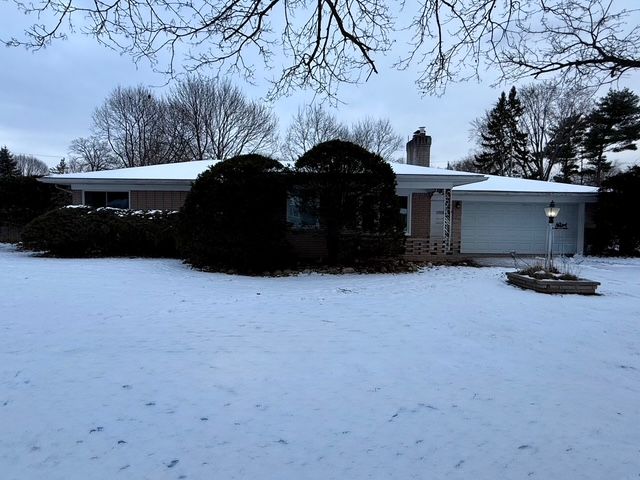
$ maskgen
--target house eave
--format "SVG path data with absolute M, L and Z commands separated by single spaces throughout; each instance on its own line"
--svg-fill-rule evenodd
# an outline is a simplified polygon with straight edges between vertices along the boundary
M 598 201 L 598 196 L 597 192 L 533 192 L 511 191 L 471 191 L 467 192 L 453 190 L 452 195 L 453 200 L 468 201 L 497 201 L 512 202 L 533 201 L 546 202 L 552 199 L 558 199 L 581 203 L 594 203 Z

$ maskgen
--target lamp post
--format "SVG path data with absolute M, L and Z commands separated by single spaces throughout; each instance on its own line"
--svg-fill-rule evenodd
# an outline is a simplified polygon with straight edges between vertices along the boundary
M 553 229 L 555 218 L 559 215 L 560 208 L 555 206 L 553 199 L 548 206 L 544 210 L 545 214 L 548 218 L 548 224 L 547 247 L 547 252 L 545 260 L 545 270 L 550 270 L 553 266 L 552 254 L 553 236 Z

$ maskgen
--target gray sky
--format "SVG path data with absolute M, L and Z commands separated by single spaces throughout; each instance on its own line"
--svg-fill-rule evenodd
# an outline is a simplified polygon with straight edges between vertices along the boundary
M 45 50 L 33 53 L 22 48 L 1 48 L 0 55 L 0 145 L 6 144 L 13 153 L 32 154 L 52 165 L 67 155 L 67 148 L 72 139 L 89 133 L 92 112 L 116 85 L 130 86 L 140 83 L 157 88 L 159 95 L 165 88 L 166 79 L 152 71 L 147 64 L 134 65 L 130 59 L 97 44 L 92 38 L 75 35 L 64 41 L 58 41 Z M 428 133 L 433 136 L 432 165 L 445 167 L 448 161 L 458 161 L 475 147 L 469 139 L 470 122 L 492 106 L 502 90 L 509 89 L 510 84 L 493 88 L 489 85 L 495 78 L 487 71 L 482 83 L 471 82 L 450 85 L 443 97 L 425 97 L 418 92 L 414 84 L 416 69 L 400 72 L 387 67 L 391 60 L 380 59 L 381 73 L 373 76 L 365 85 L 341 87 L 339 98 L 346 103 L 332 109 L 341 121 L 349 123 L 367 115 L 389 118 L 397 131 L 407 137 L 419 126 L 426 126 Z M 0 39 L 19 34 L 33 19 L 18 13 L 12 3 L 0 1 Z M 297 107 L 312 100 L 310 93 L 300 92 L 290 97 L 281 99 L 273 104 L 283 132 Z M 258 98 L 266 93 L 266 87 L 248 86 L 238 79 L 249 97 Z M 640 94 L 640 73 L 621 81 L 619 86 L 628 86 Z M 608 156 L 626 163 L 639 161 L 640 155 L 635 152 Z

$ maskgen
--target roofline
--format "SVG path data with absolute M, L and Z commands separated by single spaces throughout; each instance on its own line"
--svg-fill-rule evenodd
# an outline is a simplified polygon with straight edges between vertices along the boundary
M 104 178 L 78 177 L 68 177 L 46 176 L 37 179 L 43 183 L 72 185 L 73 184 L 117 184 L 146 185 L 150 184 L 163 185 L 168 185 L 172 184 L 181 185 L 191 185 L 196 179 L 172 179 L 140 178 L 136 179 L 121 177 Z M 395 174 L 397 179 L 405 182 L 429 180 L 460 185 L 475 183 L 487 180 L 486 176 L 478 174 L 462 175 L 417 174 L 399 174 Z M 459 183 L 462 179 L 463 183 Z
M 452 195 L 456 198 L 470 200 L 475 200 L 471 197 L 477 196 L 482 199 L 486 199 L 491 196 L 500 197 L 545 197 L 546 199 L 555 197 L 574 198 L 578 198 L 585 202 L 597 202 L 598 198 L 598 192 L 560 192 L 556 191 L 542 192 L 507 191 L 475 190 L 472 191 L 453 190 Z
M 79 184 L 83 185 L 116 184 L 139 185 L 147 185 L 151 184 L 160 185 L 174 185 L 189 186 L 196 180 L 184 179 L 141 179 L 119 178 L 98 178 L 76 177 L 71 178 L 51 177 L 41 177 L 38 180 L 44 183 L 64 185 L 70 185 Z

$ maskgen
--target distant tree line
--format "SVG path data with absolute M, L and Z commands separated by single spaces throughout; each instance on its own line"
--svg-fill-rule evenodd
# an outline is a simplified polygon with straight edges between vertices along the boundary
M 455 164 L 453 168 L 483 173 L 571 183 L 601 185 L 604 179 L 615 172 L 612 163 L 607 157 L 607 153 L 637 150 L 636 142 L 640 139 L 640 97 L 629 89 L 611 90 L 604 96 L 596 101 L 592 101 L 593 91 L 575 86 L 548 82 L 527 85 L 518 92 L 514 86 L 507 95 L 503 91 L 494 107 L 472 123 L 472 132 L 480 151 Z
M 48 166 L 42 161 L 31 155 L 19 154 L 13 154 L 6 146 L 0 147 L 0 178 L 25 176 L 23 177 L 37 177 L 46 175 L 50 172 Z
M 69 148 L 69 163 L 60 164 L 58 170 L 75 171 L 92 171 L 206 159 L 226 159 L 240 155 L 253 154 L 273 155 L 293 160 L 318 143 L 334 139 L 348 140 L 388 159 L 403 145 L 403 137 L 395 132 L 389 120 L 368 117 L 347 127 L 321 106 L 306 106 L 299 109 L 286 130 L 283 144 L 279 143 L 279 121 L 267 104 L 249 99 L 240 88 L 227 80 L 220 80 L 199 76 L 190 76 L 177 82 L 165 96 L 157 97 L 151 89 L 143 86 L 115 88 L 93 114 L 90 136 L 77 138 L 72 141 Z

